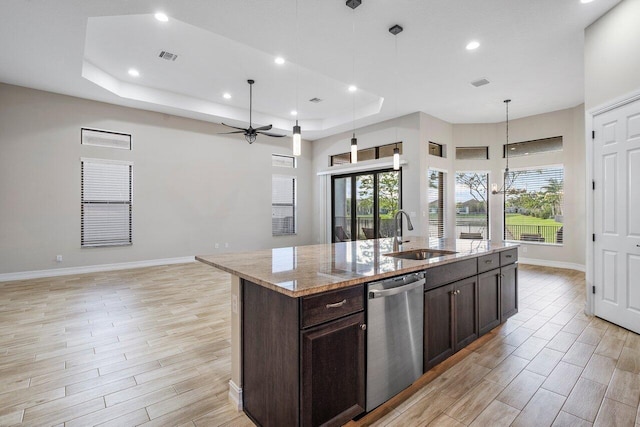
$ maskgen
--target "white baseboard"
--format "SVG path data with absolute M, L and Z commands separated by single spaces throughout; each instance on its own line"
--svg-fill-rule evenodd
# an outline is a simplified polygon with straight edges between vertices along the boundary
M 530 265 L 541 266 L 559 268 L 575 270 L 583 272 L 587 271 L 585 265 L 573 263 L 555 261 L 547 260 L 533 259 L 518 257 L 518 264 L 528 264 Z
M 79 274 L 99 272 L 119 270 L 163 265 L 195 262 L 195 256 L 189 256 L 187 257 L 149 260 L 129 262 L 86 266 L 31 271 L 0 274 L 0 282 L 48 277 L 52 277 Z
M 237 386 L 231 379 L 229 382 L 229 400 L 238 411 L 243 411 L 242 388 Z

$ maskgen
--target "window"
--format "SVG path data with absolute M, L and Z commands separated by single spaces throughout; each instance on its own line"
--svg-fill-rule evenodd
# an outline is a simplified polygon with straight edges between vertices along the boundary
M 548 152 L 563 151 L 563 138 L 559 136 L 555 137 L 514 143 L 509 143 L 509 157 L 517 157 Z M 503 144 L 503 158 L 506 148 Z
M 429 237 L 436 237 L 440 238 L 444 237 L 444 186 L 445 184 L 444 179 L 445 173 L 436 170 L 430 169 L 428 171 L 428 180 L 429 184 L 428 193 L 429 219 Z
M 132 244 L 132 163 L 93 159 L 81 159 L 81 247 L 90 247 L 124 245 Z
M 294 176 L 272 175 L 272 236 L 291 235 L 296 234 L 296 179 Z
M 430 141 L 429 144 L 429 155 L 431 155 L 439 157 L 445 157 L 444 154 L 444 150 L 442 145 Z
M 455 195 L 456 209 L 456 237 L 460 238 L 481 235 L 483 239 L 489 239 L 488 202 L 488 173 L 466 172 L 456 172 L 456 179 Z
M 402 154 L 402 142 L 399 142 L 375 147 L 358 150 L 358 161 L 364 161 L 384 158 L 393 156 L 393 151 L 396 145 L 399 150 L 400 154 Z M 350 152 L 330 156 L 330 166 L 334 166 L 344 164 L 348 164 L 352 161 Z
M 296 168 L 296 166 L 295 157 L 291 156 L 272 154 L 272 166 L 277 167 L 292 168 Z
M 552 244 L 563 244 L 563 196 L 564 170 L 562 166 L 550 167 L 510 171 L 507 178 L 505 199 L 504 203 L 505 221 L 504 240 L 511 240 Z
M 332 216 L 333 242 L 352 240 L 372 239 L 393 236 L 394 215 L 400 208 L 401 172 L 392 170 L 385 170 L 381 171 L 370 171 L 332 177 Z
M 81 128 L 81 144 L 86 145 L 131 150 L 131 135 L 129 134 L 99 130 L 85 128 Z
M 483 146 L 479 147 L 456 147 L 456 160 L 485 160 L 489 158 L 488 153 L 488 146 Z

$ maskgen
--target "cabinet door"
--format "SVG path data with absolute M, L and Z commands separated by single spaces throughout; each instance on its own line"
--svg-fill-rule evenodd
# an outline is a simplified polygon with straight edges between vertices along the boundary
M 454 283 L 454 314 L 455 336 L 455 345 L 454 350 L 458 351 L 478 338 L 477 303 L 477 275 Z
M 501 322 L 503 322 L 518 311 L 518 301 L 517 278 L 517 264 L 512 264 L 501 268 Z
M 365 410 L 365 351 L 364 313 L 360 312 L 338 320 L 301 332 L 302 347 L 301 378 L 302 383 L 300 400 L 302 405 L 301 422 L 302 426 L 318 426 L 326 423 L 340 425 L 350 420 Z
M 425 292 L 424 299 L 424 357 L 423 366 L 425 372 L 454 353 L 453 324 L 453 314 L 452 310 L 453 302 L 453 285 L 447 285 Z
M 478 276 L 478 306 L 479 328 L 479 335 L 481 336 L 488 332 L 500 324 L 501 315 L 500 306 L 500 269 L 494 269 Z

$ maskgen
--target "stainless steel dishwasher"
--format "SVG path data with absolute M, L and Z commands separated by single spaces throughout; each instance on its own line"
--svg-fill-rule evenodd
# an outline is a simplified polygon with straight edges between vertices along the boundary
M 410 385 L 422 375 L 423 356 L 424 274 L 415 273 L 368 284 L 367 289 L 367 360 L 366 411 L 370 411 Z

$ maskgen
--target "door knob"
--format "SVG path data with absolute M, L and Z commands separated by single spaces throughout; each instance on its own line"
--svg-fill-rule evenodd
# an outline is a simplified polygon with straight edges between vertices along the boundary
M 367 325 L 365 324 L 361 324 L 360 327 L 362 331 L 363 329 L 363 331 L 367 329 Z

